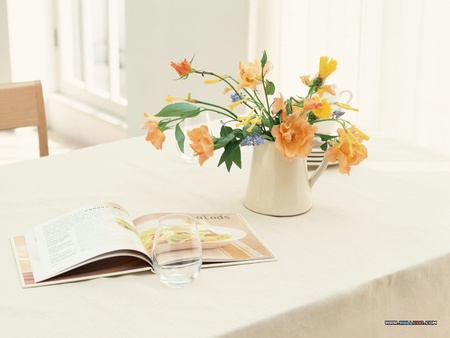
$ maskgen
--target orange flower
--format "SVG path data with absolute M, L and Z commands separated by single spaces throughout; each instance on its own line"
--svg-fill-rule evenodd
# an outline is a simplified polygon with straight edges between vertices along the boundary
M 285 121 L 278 125 L 273 126 L 271 133 L 275 138 L 275 149 L 284 154 L 285 158 L 291 160 L 297 157 L 302 157 L 304 158 L 309 155 L 312 149 L 311 142 L 314 137 L 314 133 L 317 131 L 317 127 L 309 124 L 306 120 L 305 115 L 302 115 L 298 112 L 294 112 L 287 116 Z
M 194 156 L 199 156 L 199 162 L 200 166 L 209 158 L 213 156 L 214 150 L 214 146 L 212 138 L 206 125 L 202 125 L 198 128 L 196 128 L 187 132 L 189 139 L 193 142 L 190 146 L 195 152 Z
M 185 59 L 180 63 L 171 62 L 171 66 L 175 69 L 179 76 L 182 77 L 187 78 L 190 73 L 191 73 L 192 69 L 192 68 L 189 62 Z
M 318 109 L 322 107 L 324 105 L 317 100 L 310 98 L 306 98 L 304 102 L 303 109 L 307 112 L 314 109 Z
M 311 79 L 310 81 L 310 76 L 308 75 L 303 75 L 305 76 L 301 76 L 300 78 L 302 82 L 304 85 L 308 85 L 312 83 Z
M 234 89 L 237 91 L 243 88 L 251 88 L 252 90 L 256 90 L 256 86 L 262 83 L 262 77 L 266 75 L 274 66 L 269 62 L 267 62 L 263 70 L 261 68 L 261 62 L 257 60 L 253 61 L 255 62 L 250 62 L 244 63 L 240 60 L 239 67 L 239 72 L 237 76 L 238 86 Z M 228 87 L 224 89 L 224 93 L 226 93 L 232 89 Z
M 336 94 L 332 86 L 330 85 L 324 85 L 318 89 L 317 94 L 322 97 L 324 93 L 329 93 L 329 94 L 334 96 Z
M 280 92 L 280 96 L 279 98 L 275 98 L 273 99 L 272 112 L 273 115 L 277 114 L 280 110 L 283 112 L 284 112 L 286 108 L 282 94 Z
M 334 141 L 332 147 L 327 149 L 325 153 L 325 158 L 330 162 L 338 161 L 339 165 L 339 171 L 343 174 L 349 174 L 352 166 L 358 165 L 361 162 L 367 157 L 367 149 L 361 142 L 365 139 L 369 139 L 366 135 L 358 130 L 356 127 L 352 126 L 346 130 L 340 127 L 337 131 L 339 136 L 339 142 Z
M 147 120 L 147 122 L 141 126 L 141 128 L 147 130 L 147 132 L 146 141 L 150 141 L 157 150 L 161 150 L 162 149 L 162 145 L 165 140 L 165 136 L 164 132 L 160 129 L 159 128 L 157 119 L 152 115 L 145 113 L 144 114 L 144 115 Z
M 262 77 L 261 70 L 261 63 L 255 59 L 255 62 L 249 62 L 245 64 L 241 61 L 239 65 L 239 71 L 238 80 L 240 89 L 243 88 L 248 87 L 255 90 L 257 85 L 261 84 Z

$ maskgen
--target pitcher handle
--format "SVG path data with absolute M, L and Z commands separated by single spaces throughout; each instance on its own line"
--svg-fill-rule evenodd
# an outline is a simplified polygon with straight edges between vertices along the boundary
M 325 170 L 327 167 L 329 163 L 325 157 L 325 153 L 321 163 L 320 164 L 313 173 L 309 179 L 309 183 L 311 189 L 315 183 Z M 321 140 L 317 137 L 312 141 L 312 147 L 317 147 L 321 145 L 322 144 Z
M 327 167 L 329 163 L 325 157 L 324 157 L 321 163 L 311 176 L 309 180 L 309 184 L 311 188 L 312 188 L 315 183 L 319 177 L 320 177 Z

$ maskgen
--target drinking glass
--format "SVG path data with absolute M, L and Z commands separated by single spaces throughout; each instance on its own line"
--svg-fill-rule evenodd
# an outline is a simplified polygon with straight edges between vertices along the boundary
M 196 128 L 200 127 L 202 125 L 206 125 L 210 130 L 210 118 L 208 112 L 203 112 L 195 117 L 186 119 L 180 123 L 180 127 L 183 132 L 185 136 L 184 147 L 184 152 L 182 152 L 177 143 L 177 148 L 180 153 L 181 158 L 185 161 L 189 163 L 198 163 L 198 157 L 194 156 L 194 152 L 190 146 L 190 140 L 188 136 L 187 131 Z
M 202 247 L 200 237 L 195 219 L 192 216 L 183 214 L 171 214 L 161 217 L 158 221 L 158 226 L 156 230 L 152 253 L 153 268 L 160 281 L 167 286 L 175 288 L 180 288 L 188 285 L 197 277 L 200 271 L 202 262 Z

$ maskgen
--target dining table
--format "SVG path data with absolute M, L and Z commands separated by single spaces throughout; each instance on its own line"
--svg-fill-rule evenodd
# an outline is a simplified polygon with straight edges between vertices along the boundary
M 173 136 L 169 131 L 162 150 L 156 150 L 142 135 L 46 157 L 0 166 L 0 269 L 1 273 L 0 304 L 0 337 L 309 337 L 450 337 L 450 157 L 437 149 L 432 150 L 375 132 L 366 144 L 370 156 L 347 175 L 339 172 L 337 164 L 330 164 L 312 188 L 312 208 L 304 214 L 286 217 L 270 216 L 249 211 L 243 203 L 250 171 L 253 147 L 242 147 L 242 168 L 217 166 L 220 150 L 202 166 L 182 160 Z M 24 234 L 35 226 L 78 208 L 97 202 L 113 202 L 125 207 L 133 218 L 155 212 L 198 213 L 239 213 L 277 258 L 272 261 L 200 269 L 199 277 L 187 287 L 176 289 L 165 287 L 151 271 L 31 288 L 22 288 L 10 241 L 11 237 Z

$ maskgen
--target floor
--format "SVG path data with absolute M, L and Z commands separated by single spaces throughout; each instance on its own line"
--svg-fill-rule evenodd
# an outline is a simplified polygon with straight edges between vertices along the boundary
M 0 131 L 0 165 L 3 165 L 31 159 L 38 158 L 39 156 L 38 140 L 36 129 L 31 127 L 29 128 L 23 128 L 9 131 Z M 72 151 L 84 147 L 82 145 L 67 139 L 61 135 L 49 130 L 48 135 L 49 151 L 50 155 Z

